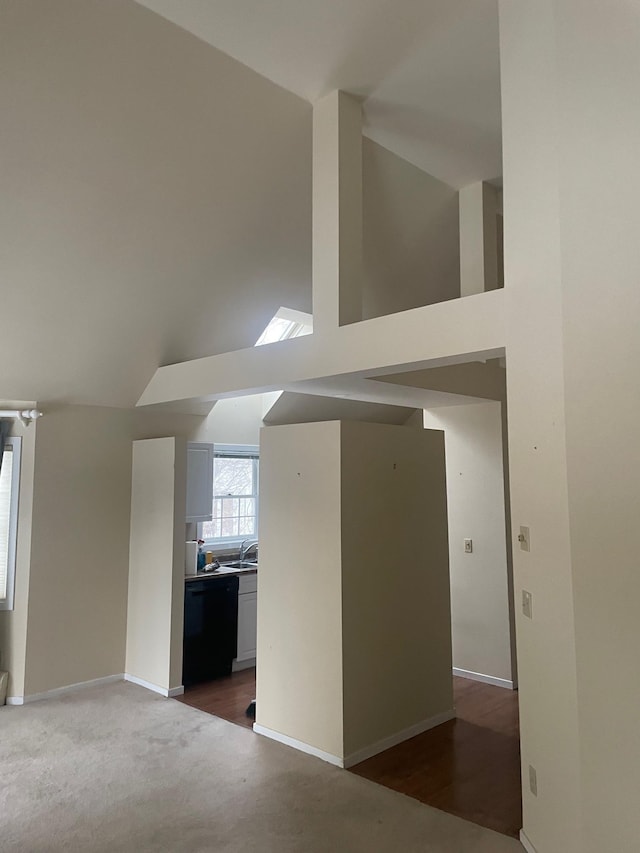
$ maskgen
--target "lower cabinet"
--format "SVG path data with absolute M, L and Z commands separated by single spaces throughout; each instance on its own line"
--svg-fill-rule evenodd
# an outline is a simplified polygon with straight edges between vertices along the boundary
M 240 576 L 238 604 L 237 656 L 233 666 L 235 670 L 255 665 L 257 638 L 257 574 Z

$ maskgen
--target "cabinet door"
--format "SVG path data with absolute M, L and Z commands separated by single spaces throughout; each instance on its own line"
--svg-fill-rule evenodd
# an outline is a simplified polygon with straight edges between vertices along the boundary
M 193 522 L 210 521 L 212 517 L 213 483 L 213 445 L 208 443 L 189 443 L 187 447 L 187 483 L 186 522 Z
M 238 600 L 238 631 L 237 660 L 240 661 L 251 659 L 256 657 L 257 634 L 257 592 L 240 594 Z

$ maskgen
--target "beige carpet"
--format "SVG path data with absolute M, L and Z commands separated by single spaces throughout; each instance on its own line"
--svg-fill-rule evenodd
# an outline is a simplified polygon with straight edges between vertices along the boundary
M 392 851 L 396 853 L 522 853 L 522 847 L 515 841 L 436 810 L 233 725 L 130 684 L 115 684 L 21 707 L 0 707 L 0 850 L 4 853 L 25 853 L 149 851 L 239 853 L 336 853 Z

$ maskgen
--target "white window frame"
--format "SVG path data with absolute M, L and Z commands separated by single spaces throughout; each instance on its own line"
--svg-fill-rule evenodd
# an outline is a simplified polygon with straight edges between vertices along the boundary
M 256 532 L 253 536 L 241 535 L 234 537 L 204 538 L 202 534 L 204 521 L 197 524 L 198 538 L 204 539 L 205 545 L 221 549 L 238 547 L 244 541 L 258 539 L 259 525 L 259 446 L 247 445 L 214 444 L 214 465 L 216 456 L 230 456 L 250 458 L 254 458 L 254 474 L 256 486 Z
M 16 564 L 17 539 L 19 498 L 22 438 L 18 436 L 10 436 L 5 439 L 5 448 L 11 448 L 12 458 L 12 471 L 10 495 L 9 531 L 8 540 L 6 597 L 0 599 L 0 611 L 10 611 L 14 609 L 15 574 Z

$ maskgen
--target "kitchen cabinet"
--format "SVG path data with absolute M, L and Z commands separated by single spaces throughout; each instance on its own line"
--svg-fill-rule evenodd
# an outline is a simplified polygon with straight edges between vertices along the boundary
M 239 580 L 238 611 L 237 656 L 233 665 L 234 671 L 255 665 L 257 638 L 257 574 L 242 575 Z
M 186 522 L 197 522 L 210 521 L 212 517 L 213 493 L 213 467 L 214 449 L 211 443 L 189 442 L 187 446 L 187 471 Z

